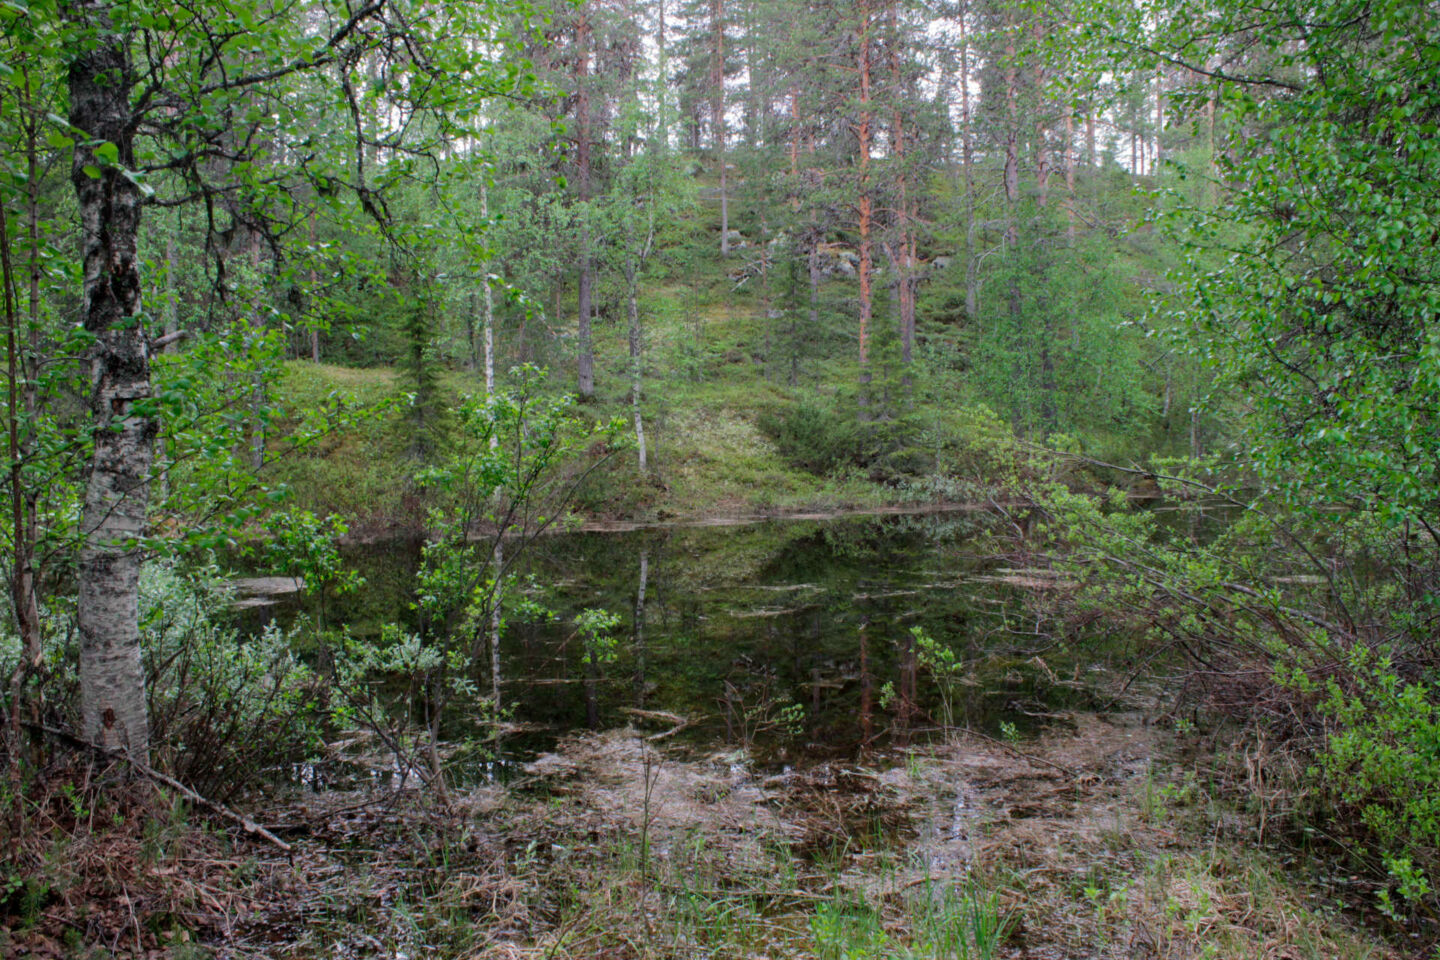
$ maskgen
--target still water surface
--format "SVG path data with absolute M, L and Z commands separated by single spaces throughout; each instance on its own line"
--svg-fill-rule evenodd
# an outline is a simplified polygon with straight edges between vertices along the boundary
M 954 721 L 999 735 L 1031 730 L 1058 707 L 1083 705 L 1089 699 L 1064 651 L 1035 631 L 1037 610 L 1058 586 L 1044 571 L 1023 570 L 996 554 L 986 512 L 961 511 L 827 520 L 780 520 L 737 526 L 551 534 L 537 539 L 519 566 L 525 591 L 556 613 L 550 622 L 511 619 L 502 647 L 505 697 L 524 733 L 507 738 L 479 776 L 494 775 L 573 730 L 644 722 L 636 710 L 675 712 L 690 723 L 674 740 L 712 749 L 719 742 L 749 748 L 761 762 L 786 763 L 850 755 L 926 735 L 943 713 L 938 685 L 915 656 L 913 626 L 950 647 L 965 665 L 963 681 L 952 690 Z M 360 592 L 329 602 L 326 618 L 361 636 L 374 635 L 384 622 L 411 622 L 419 542 L 389 542 L 348 548 L 348 559 L 367 580 Z M 585 608 L 603 608 L 621 616 L 614 661 L 588 668 L 573 620 Z M 252 622 L 268 617 L 291 618 L 304 611 L 306 602 L 295 596 L 246 612 Z

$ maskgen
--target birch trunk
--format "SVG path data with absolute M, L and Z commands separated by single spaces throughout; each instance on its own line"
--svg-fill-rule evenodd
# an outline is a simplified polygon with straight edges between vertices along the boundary
M 629 323 L 628 336 L 632 418 L 637 447 L 638 469 L 642 477 L 647 473 L 647 452 L 641 403 L 643 366 L 643 353 L 642 332 L 638 304 L 638 272 L 634 252 L 627 252 L 624 267 L 627 290 L 628 319 Z
M 497 534 L 492 555 L 492 574 L 494 586 L 491 592 L 491 607 L 488 627 L 492 683 L 492 695 L 497 713 L 502 704 L 502 689 L 503 673 L 501 660 L 502 588 L 504 567 L 503 530 Z M 486 398 L 493 398 L 495 391 L 494 302 L 489 273 L 489 261 L 482 264 L 482 301 L 483 305 L 482 328 Z M 480 188 L 480 209 L 482 220 L 489 225 L 487 185 L 482 178 Z M 498 447 L 499 437 L 492 432 L 488 442 L 492 451 Z M 501 507 L 500 496 L 497 492 L 496 507 Z
M 71 178 L 76 193 L 81 223 L 83 276 L 82 313 L 84 327 L 95 339 L 89 358 L 92 389 L 93 450 L 82 511 L 77 614 L 80 637 L 80 685 L 83 732 L 86 739 L 148 763 L 149 733 L 138 620 L 138 594 L 142 555 L 133 542 L 144 533 L 156 422 L 136 409 L 151 399 L 149 344 L 143 326 L 131 320 L 141 315 L 141 281 L 137 248 L 141 209 L 140 189 L 121 172 L 135 165 L 129 95 L 135 79 L 124 37 L 113 31 L 105 5 L 92 0 L 71 5 L 64 15 L 88 35 L 69 67 L 70 122 L 85 135 L 75 147 Z M 118 164 L 106 165 L 90 144 L 109 142 L 118 148 Z

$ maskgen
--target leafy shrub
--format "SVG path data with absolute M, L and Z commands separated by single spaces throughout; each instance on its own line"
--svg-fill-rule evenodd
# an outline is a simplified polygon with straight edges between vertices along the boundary
M 1150 510 L 1133 508 L 1118 490 L 1108 497 L 1079 494 L 1049 482 L 1026 486 L 1039 517 L 1032 529 L 1076 586 L 1066 601 L 1075 619 L 1126 632 L 1159 656 L 1178 651 L 1191 662 L 1189 690 L 1216 711 L 1258 725 L 1274 747 L 1256 754 L 1269 781 L 1286 786 L 1275 798 L 1301 822 L 1324 819 L 1326 836 L 1343 842 L 1355 856 L 1353 868 L 1389 876 L 1379 896 L 1381 909 L 1398 916 L 1397 897 L 1418 912 L 1436 910 L 1434 882 L 1440 875 L 1440 691 L 1433 603 L 1435 568 L 1423 562 L 1419 541 L 1393 536 L 1371 511 L 1309 518 L 1256 501 L 1218 530 L 1199 504 L 1184 504 L 1198 522 L 1177 524 Z M 1185 489 L 1218 493 L 1191 479 Z M 1160 488 L 1174 492 L 1167 477 Z
M 1440 865 L 1440 699 L 1432 679 L 1403 679 L 1390 658 L 1375 658 L 1367 648 L 1359 647 L 1350 654 L 1345 686 L 1335 676 L 1328 679 L 1318 708 L 1329 726 L 1328 736 L 1309 774 L 1318 779 L 1334 799 L 1371 833 L 1402 899 L 1413 904 L 1424 901 L 1432 891 L 1431 880 Z M 1299 676 L 1291 686 L 1304 693 L 1314 686 Z M 1382 907 L 1391 908 L 1388 890 L 1382 894 Z
M 324 688 L 316 676 L 292 654 L 290 635 L 273 625 L 258 636 L 245 637 L 216 617 L 228 599 L 224 585 L 213 568 L 186 575 L 171 563 L 147 564 L 141 579 L 141 621 L 154 761 L 206 796 L 223 801 L 250 786 L 267 770 L 304 759 L 313 752 L 324 718 Z

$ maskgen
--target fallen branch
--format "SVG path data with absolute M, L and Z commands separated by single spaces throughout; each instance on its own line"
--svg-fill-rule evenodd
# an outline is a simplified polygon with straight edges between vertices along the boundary
M 207 808 L 218 815 L 237 824 L 246 832 L 265 840 L 287 854 L 293 856 L 293 848 L 263 826 L 217 802 L 205 797 L 176 779 L 154 769 L 119 750 L 98 745 L 68 732 L 39 724 L 24 722 L 25 727 L 42 732 L 80 749 L 85 749 L 107 759 L 124 762 L 133 770 L 148 779 L 172 789 L 191 802 Z
M 638 719 L 667 722 L 672 724 L 671 728 L 661 732 L 643 737 L 648 742 L 653 742 L 669 738 L 690 726 L 696 721 L 668 711 L 648 710 L 630 707 L 622 707 L 620 711 Z

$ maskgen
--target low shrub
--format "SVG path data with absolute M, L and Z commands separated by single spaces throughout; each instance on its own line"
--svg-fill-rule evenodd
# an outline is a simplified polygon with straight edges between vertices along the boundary
M 214 568 L 187 573 L 171 562 L 147 564 L 141 580 L 141 622 L 154 762 L 204 795 L 222 802 L 251 786 L 269 770 L 305 760 L 316 749 L 325 720 L 325 687 L 323 681 L 293 655 L 291 634 L 272 625 L 256 636 L 246 636 L 224 624 L 222 612 L 228 601 L 228 591 Z
M 932 453 L 916 443 L 918 431 L 910 419 L 862 420 L 852 405 L 822 407 L 805 401 L 763 413 L 758 420 L 759 427 L 776 445 L 782 456 L 792 465 L 817 475 L 826 475 L 849 466 L 867 473 L 871 481 L 891 483 L 927 472 L 935 464 Z

